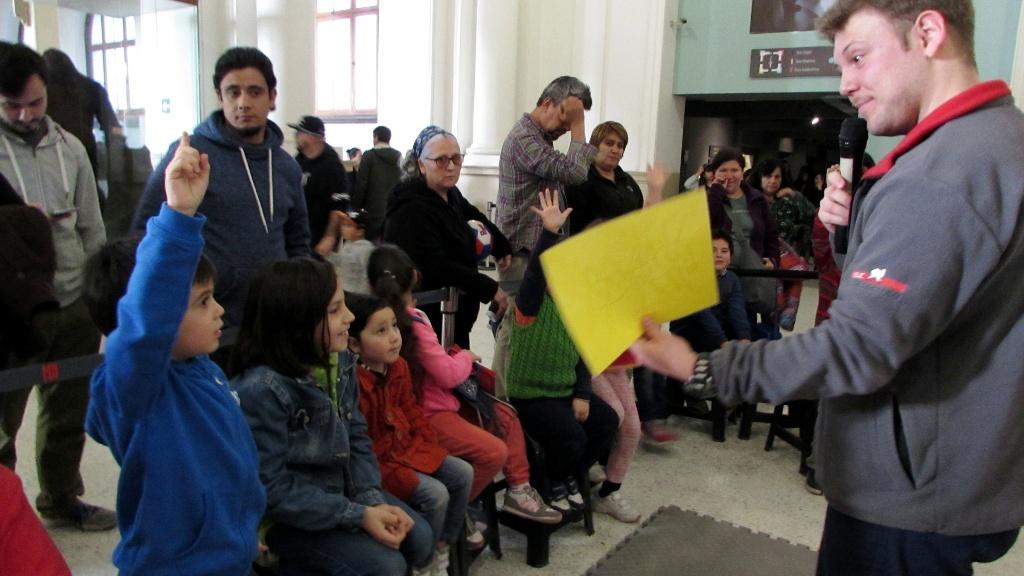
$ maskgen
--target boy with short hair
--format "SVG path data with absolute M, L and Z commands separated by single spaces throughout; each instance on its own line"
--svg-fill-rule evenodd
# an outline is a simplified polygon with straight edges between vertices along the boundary
M 670 323 L 670 331 L 687 339 L 697 352 L 709 352 L 724 346 L 726 342 L 733 340 L 749 341 L 751 337 L 751 329 L 746 313 L 744 296 L 739 278 L 735 273 L 727 269 L 731 263 L 732 241 L 730 234 L 723 230 L 717 229 L 712 232 L 712 252 L 720 299 L 718 304 Z
M 209 182 L 209 158 L 192 147 L 184 134 L 165 173 L 166 203 L 147 225 L 147 233 L 135 252 L 129 242 L 110 244 L 88 263 L 85 296 L 92 317 L 107 336 L 106 359 L 93 373 L 86 428 L 90 436 L 108 446 L 121 467 L 117 500 L 118 523 L 122 538 L 112 556 L 121 574 L 249 574 L 257 552 L 257 526 L 264 510 L 265 494 L 258 476 L 258 458 L 252 435 L 222 370 L 207 357 L 219 347 L 224 310 L 213 298 L 215 269 L 202 255 L 204 215 L 196 214 Z

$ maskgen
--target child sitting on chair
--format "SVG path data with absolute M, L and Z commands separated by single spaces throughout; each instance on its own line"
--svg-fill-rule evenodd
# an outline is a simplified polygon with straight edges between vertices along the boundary
M 573 209 L 560 210 L 556 195 L 548 189 L 539 195 L 541 208 L 530 207 L 542 221 L 543 230 L 527 266 L 516 302 L 512 326 L 509 364 L 505 380 L 509 396 L 525 431 L 543 447 L 550 488 L 545 495 L 553 508 L 565 514 L 579 511 L 583 508 L 576 473 L 589 469 L 608 448 L 618 428 L 619 420 L 612 408 L 591 392 L 591 378 L 563 324 L 553 300 L 547 292 L 547 284 L 539 258 L 544 251 L 559 240 L 559 231 Z

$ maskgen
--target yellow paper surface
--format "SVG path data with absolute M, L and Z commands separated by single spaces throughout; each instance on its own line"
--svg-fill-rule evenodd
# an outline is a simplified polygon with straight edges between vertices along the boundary
M 666 322 L 714 305 L 719 297 L 713 265 L 709 216 L 705 191 L 697 189 L 666 200 L 651 208 L 636 211 L 604 223 L 561 242 L 544 252 L 541 260 L 552 296 L 571 337 L 592 375 L 602 372 L 641 335 L 641 318 L 648 314 L 659 322 Z

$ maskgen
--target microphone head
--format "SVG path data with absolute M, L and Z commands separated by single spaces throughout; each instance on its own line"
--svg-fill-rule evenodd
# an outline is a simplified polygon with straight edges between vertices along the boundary
M 848 146 L 863 149 L 866 144 L 868 138 L 867 121 L 859 117 L 850 117 L 843 120 L 840 130 L 839 137 L 839 143 L 840 147 Z

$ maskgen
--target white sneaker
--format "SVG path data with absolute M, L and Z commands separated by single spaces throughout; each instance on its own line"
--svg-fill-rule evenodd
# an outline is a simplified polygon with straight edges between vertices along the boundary
M 592 486 L 604 482 L 607 478 L 604 468 L 600 464 L 596 463 L 591 466 L 588 472 L 588 479 Z
M 449 555 L 450 547 L 436 550 L 431 572 L 430 571 L 431 576 L 448 576 L 448 569 L 450 561 Z
M 606 497 L 594 496 L 592 504 L 594 511 L 608 515 L 623 523 L 635 523 L 639 521 L 641 517 L 640 513 L 633 509 L 625 501 L 618 490 L 610 494 Z

